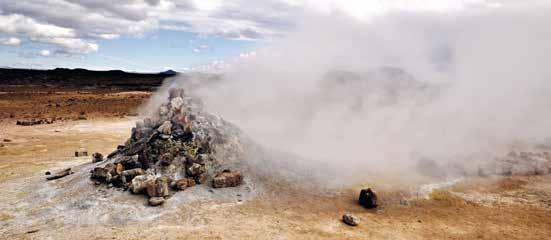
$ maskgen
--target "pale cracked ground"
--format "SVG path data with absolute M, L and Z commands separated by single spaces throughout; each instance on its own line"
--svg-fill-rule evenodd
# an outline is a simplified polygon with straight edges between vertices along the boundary
M 354 186 L 332 193 L 317 193 L 302 189 L 297 184 L 269 183 L 263 192 L 248 199 L 242 199 L 238 196 L 217 200 L 203 200 L 179 205 L 172 199 L 158 209 L 144 206 L 144 198 L 123 192 L 114 194 L 119 198 L 125 198 L 126 203 L 135 204 L 137 213 L 128 213 L 121 217 L 105 215 L 94 219 L 90 219 L 98 209 L 88 206 L 65 212 L 54 204 L 37 204 L 42 201 L 56 203 L 55 191 L 62 191 L 57 183 L 47 182 L 42 174 L 46 171 L 90 162 L 90 157 L 76 158 L 72 156 L 76 148 L 85 147 L 90 153 L 97 152 L 107 154 L 128 137 L 133 119 L 117 119 L 113 118 L 61 123 L 29 127 L 20 127 L 4 122 L 0 127 L 0 139 L 11 139 L 0 150 L 0 239 L 551 239 L 551 175 L 529 177 L 468 179 L 447 188 L 434 191 L 429 199 L 418 198 L 400 202 L 411 197 L 412 190 L 419 186 L 409 180 L 390 175 L 369 185 L 377 189 L 383 204 L 378 210 L 367 210 L 356 204 L 359 186 Z M 352 213 L 361 219 L 361 224 L 356 227 L 347 226 L 340 221 L 343 213 Z M 83 181 L 83 188 L 94 192 L 96 187 Z M 28 197 L 37 195 L 43 198 L 30 201 Z M 140 216 L 129 221 L 125 216 Z M 187 190 L 176 194 L 192 194 Z

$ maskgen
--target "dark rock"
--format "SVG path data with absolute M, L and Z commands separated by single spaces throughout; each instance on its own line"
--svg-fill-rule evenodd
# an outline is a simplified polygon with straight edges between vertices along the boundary
M 25 126 L 30 126 L 44 124 L 51 124 L 55 122 L 55 119 L 47 120 L 49 119 L 32 119 L 28 120 L 20 120 L 16 121 L 16 125 Z
M 58 179 L 64 177 L 73 173 L 71 170 L 71 168 L 68 168 L 57 172 L 52 175 L 51 175 L 46 178 L 47 180 L 51 180 Z
M 362 189 L 359 196 L 359 204 L 365 207 L 370 209 L 378 207 L 377 196 L 370 188 L 367 189 Z
M 162 155 L 161 154 L 160 160 L 160 164 L 164 166 L 167 166 L 171 164 L 174 158 L 174 156 L 170 153 L 166 153 Z
M 79 149 L 74 153 L 75 157 L 89 156 L 88 155 L 88 153 L 86 149 L 82 148 L 80 149 Z
M 213 187 L 216 188 L 234 187 L 239 185 L 242 183 L 243 179 L 241 173 L 237 171 L 224 170 L 216 175 L 213 180 Z
M 121 156 L 116 163 L 119 163 L 123 165 L 125 169 L 143 168 L 142 164 L 139 160 L 139 156 L 138 155 L 134 155 L 132 156 Z
M 114 175 L 112 176 L 116 175 L 116 165 L 112 163 L 107 163 L 109 164 L 106 164 L 104 168 L 112 175 Z
M 124 186 L 128 186 L 129 183 L 131 183 L 133 179 L 137 176 L 144 175 L 145 173 L 146 172 L 142 169 L 140 168 L 136 168 L 134 169 L 126 170 L 121 173 L 121 181 Z
M 207 154 L 198 154 L 196 158 L 192 160 L 194 161 L 193 162 L 203 165 L 204 164 L 208 161 L 209 157 Z
M 344 214 L 342 219 L 345 224 L 352 226 L 357 226 L 360 222 L 359 218 L 356 217 L 350 214 Z
M 91 178 L 95 180 L 97 180 L 101 182 L 105 182 L 107 183 L 111 182 L 113 176 L 112 175 L 109 169 L 108 169 L 104 167 L 97 167 L 92 170 Z
M 104 159 L 103 155 L 101 153 L 95 152 L 97 153 L 92 154 L 92 162 L 94 163 L 103 161 Z

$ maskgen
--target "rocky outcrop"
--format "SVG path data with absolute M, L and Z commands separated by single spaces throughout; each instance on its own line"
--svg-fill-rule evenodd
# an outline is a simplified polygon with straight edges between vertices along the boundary
M 212 186 L 217 188 L 238 186 L 243 180 L 242 173 L 222 169 L 239 166 L 243 153 L 243 148 L 239 140 L 240 133 L 237 128 L 218 117 L 202 112 L 202 103 L 185 95 L 183 89 L 173 88 L 169 90 L 167 101 L 159 105 L 154 113 L 138 121 L 131 131 L 131 136 L 124 144 L 120 146 L 95 168 L 91 171 L 91 178 L 98 183 L 103 183 L 129 190 L 136 194 L 146 194 L 150 199 L 149 205 L 156 206 L 163 203 L 158 198 L 165 199 L 171 195 L 171 190 L 181 191 L 199 184 L 204 184 L 212 181 Z

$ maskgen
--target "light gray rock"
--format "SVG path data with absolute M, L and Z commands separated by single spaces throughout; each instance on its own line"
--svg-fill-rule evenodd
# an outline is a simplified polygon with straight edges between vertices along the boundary
M 356 226 L 360 223 L 360 219 L 352 215 L 347 213 L 348 214 L 344 214 L 342 218 L 343 222 L 347 224 L 348 225 L 352 226 Z
M 164 198 L 160 197 L 152 197 L 148 200 L 148 204 L 151 206 L 158 206 L 164 203 L 165 202 Z

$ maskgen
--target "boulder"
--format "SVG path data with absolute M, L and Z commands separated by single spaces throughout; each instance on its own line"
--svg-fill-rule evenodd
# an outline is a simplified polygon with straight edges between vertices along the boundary
M 214 177 L 213 182 L 213 187 L 216 188 L 234 187 L 239 185 L 242 183 L 243 179 L 241 173 L 237 171 L 231 171 L 226 169 L 220 173 L 219 173 Z
M 362 189 L 359 196 L 359 204 L 365 207 L 370 209 L 375 208 L 378 206 L 377 195 L 369 188 L 365 189 Z
M 104 159 L 103 155 L 101 153 L 95 152 L 97 153 L 92 154 L 92 162 L 94 163 L 103 161 Z
M 142 193 L 147 187 L 147 183 L 154 180 L 154 177 L 150 175 L 138 175 L 133 178 L 130 185 L 130 189 L 132 193 L 137 194 Z
M 353 226 L 357 226 L 360 222 L 359 218 L 356 217 L 352 215 L 347 213 L 348 214 L 344 214 L 342 218 L 343 222 L 347 224 L 348 225 Z

